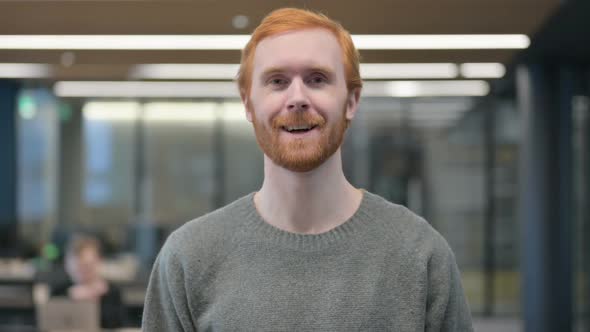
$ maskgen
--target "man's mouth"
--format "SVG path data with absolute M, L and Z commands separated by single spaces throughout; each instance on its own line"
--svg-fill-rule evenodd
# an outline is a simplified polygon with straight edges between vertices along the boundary
M 294 126 L 282 126 L 281 128 L 286 131 L 290 133 L 296 134 L 299 133 L 305 133 L 310 131 L 316 128 L 318 126 L 316 125 L 298 125 Z

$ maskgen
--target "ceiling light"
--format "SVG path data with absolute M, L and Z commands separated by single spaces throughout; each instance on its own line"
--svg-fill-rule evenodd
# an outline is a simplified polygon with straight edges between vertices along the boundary
M 418 112 L 412 111 L 414 112 L 409 113 L 409 118 L 415 120 L 435 120 L 454 119 L 460 117 L 466 111 L 448 112 L 443 112 L 439 113 L 435 112 Z
M 446 96 L 486 96 L 489 92 L 489 86 L 487 82 L 474 80 L 453 80 L 449 81 L 407 81 L 365 82 L 364 85 L 362 95 L 371 97 L 372 96 L 409 97 Z
M 525 35 L 477 35 L 472 35 L 353 35 L 352 38 L 355 45 L 358 49 L 371 49 L 375 50 L 400 49 L 416 50 L 421 49 L 522 49 L 527 48 L 530 44 L 529 38 Z
M 111 122 L 134 121 L 140 118 L 153 124 L 171 123 L 192 125 L 202 123 L 210 123 L 214 121 L 218 118 L 227 121 L 237 121 L 247 123 L 243 105 L 240 103 L 228 102 L 224 103 L 202 102 L 148 102 L 142 105 L 137 102 L 89 101 L 82 107 L 84 119 L 88 121 L 106 121 Z
M 82 109 L 84 119 L 92 121 L 133 121 L 138 118 L 140 111 L 140 104 L 136 102 L 112 102 L 92 101 L 85 104 Z
M 76 56 L 75 53 L 68 51 L 64 52 L 63 52 L 60 57 L 60 62 L 62 66 L 66 67 L 70 67 L 74 64 L 76 60 Z
M 411 110 L 415 112 L 446 112 L 463 111 L 471 109 L 475 103 L 474 99 L 469 97 L 463 97 L 459 98 L 450 100 L 446 99 L 434 99 L 430 101 L 418 101 L 411 103 Z
M 248 16 L 242 15 L 237 15 L 232 18 L 232 26 L 237 29 L 245 29 L 249 24 L 249 20 Z
M 373 63 L 369 64 L 360 64 L 360 71 L 362 79 L 383 79 L 432 78 L 454 78 L 458 76 L 458 70 L 456 64 L 446 63 L 410 63 L 402 64 Z
M 136 79 L 227 79 L 231 80 L 235 79 L 239 68 L 239 64 L 144 64 L 134 66 L 130 72 L 130 77 Z
M 0 78 L 43 78 L 50 77 L 53 73 L 52 66 L 45 64 L 21 63 L 0 63 Z
M 54 84 L 54 93 L 60 97 L 141 97 L 164 98 L 168 97 L 185 98 L 211 98 L 215 97 L 222 98 L 226 98 L 239 97 L 238 91 L 234 82 L 153 82 L 131 81 L 61 81 Z
M 250 36 L 246 34 L 238 35 L 0 35 L 0 49 L 49 49 L 72 50 L 241 50 L 249 40 Z M 357 49 L 389 50 L 412 49 L 522 49 L 529 47 L 530 41 L 526 35 L 515 34 L 505 35 L 473 35 L 351 35 Z
M 243 49 L 249 38 L 249 35 L 0 35 L 0 49 L 49 49 L 72 50 L 221 50 Z
M 249 123 L 246 117 L 246 113 L 244 105 L 240 102 L 227 102 L 222 104 L 222 116 L 225 121 L 238 122 Z
M 448 127 L 450 126 L 458 120 L 458 118 L 454 118 L 450 119 L 434 120 L 426 119 L 422 119 L 418 120 L 414 119 L 411 119 L 411 125 L 415 127 L 430 128 L 434 128 L 438 129 Z
M 215 113 L 217 106 L 215 103 L 189 103 L 185 102 L 181 103 L 177 102 L 152 102 L 144 104 L 144 112 L 145 120 L 155 122 L 170 122 L 190 124 L 215 121 Z
M 505 68 L 503 64 L 499 63 L 466 63 L 460 65 L 460 71 L 462 76 L 466 78 L 502 78 L 505 74 Z

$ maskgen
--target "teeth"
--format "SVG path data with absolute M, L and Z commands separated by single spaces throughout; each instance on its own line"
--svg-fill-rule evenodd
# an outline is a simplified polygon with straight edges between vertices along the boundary
M 286 127 L 287 131 L 302 130 L 307 130 L 311 129 L 311 126 L 288 126 L 290 127 Z

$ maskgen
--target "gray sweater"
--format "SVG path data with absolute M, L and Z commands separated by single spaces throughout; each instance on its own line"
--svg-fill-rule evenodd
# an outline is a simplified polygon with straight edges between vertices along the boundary
M 225 207 L 185 224 L 170 235 L 157 258 L 150 278 L 143 315 L 143 331 L 427 331 L 472 331 L 470 312 L 463 293 L 459 272 L 452 252 L 445 240 L 428 223 L 405 208 L 388 202 L 378 196 L 365 191 L 359 208 L 353 216 L 343 224 L 327 232 L 316 235 L 295 234 L 281 230 L 263 221 L 255 209 L 252 193 Z

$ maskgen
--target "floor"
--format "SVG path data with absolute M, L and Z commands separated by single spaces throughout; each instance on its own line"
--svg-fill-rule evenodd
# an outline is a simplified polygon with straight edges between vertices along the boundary
M 474 317 L 473 320 L 474 328 L 475 332 L 519 332 L 523 331 L 522 324 L 522 320 L 519 318 L 482 318 Z
M 520 332 L 524 331 L 523 326 L 523 321 L 519 317 L 509 318 L 488 318 L 474 317 L 473 320 L 474 328 L 475 332 Z M 573 330 L 575 332 L 586 332 L 590 331 L 589 326 L 587 320 L 577 319 L 574 325 Z

